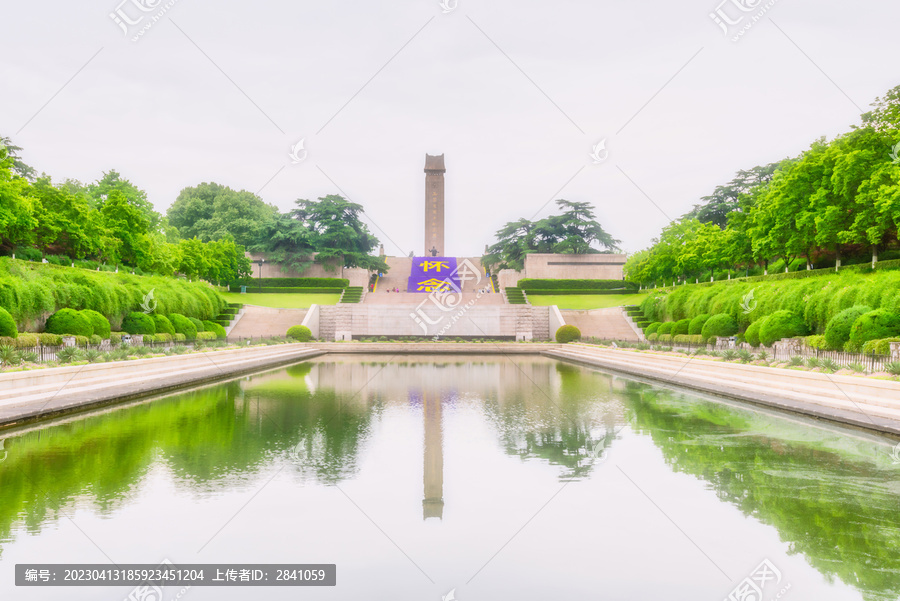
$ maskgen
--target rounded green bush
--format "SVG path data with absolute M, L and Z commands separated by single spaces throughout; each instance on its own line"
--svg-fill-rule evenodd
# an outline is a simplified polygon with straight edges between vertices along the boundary
M 0 336 L 12 338 L 17 338 L 18 333 L 15 321 L 8 311 L 0 307 Z
M 656 334 L 662 335 L 667 334 L 671 334 L 676 322 L 663 322 L 657 330 Z
M 701 314 L 691 319 L 689 327 L 688 334 L 693 336 L 702 334 L 702 329 L 705 324 L 711 316 L 708 314 Z
M 290 326 L 286 333 L 287 337 L 294 339 L 300 342 L 308 342 L 312 337 L 312 331 L 306 326 L 300 325 Z
M 79 312 L 88 319 L 92 326 L 93 334 L 98 336 L 102 339 L 109 338 L 111 328 L 109 320 L 97 311 L 87 309 Z
M 195 327 L 198 333 L 204 331 L 208 331 L 205 327 L 204 322 L 196 318 L 188 317 L 187 319 L 191 321 L 191 322 Z
M 850 339 L 851 328 L 858 318 L 872 310 L 872 308 L 864 305 L 857 305 L 846 309 L 837 314 L 829 321 L 825 331 L 825 338 L 828 348 L 834 350 L 841 350 Z
M 173 325 L 166 316 L 159 314 L 152 315 L 153 318 L 157 334 L 163 333 L 165 334 L 174 335 L 176 331 Z
M 227 335 L 224 327 L 217 323 L 208 320 L 203 322 L 205 332 L 206 331 L 215 333 L 217 339 L 225 339 Z
M 647 336 L 647 340 L 650 342 L 654 342 L 658 341 L 659 335 L 659 334 L 655 332 Z
M 733 317 L 729 314 L 724 313 L 720 313 L 709 318 L 703 326 L 701 331 L 701 335 L 704 341 L 706 341 L 713 337 L 728 337 L 737 334 L 739 328 L 737 323 Z
M 856 348 L 861 348 L 864 343 L 870 340 L 889 338 L 900 335 L 900 315 L 888 311 L 884 309 L 877 309 L 861 315 L 852 325 L 849 342 Z
M 582 339 L 581 338 L 581 333 L 579 329 L 572 325 L 564 325 L 557 330 L 555 336 L 556 341 L 563 344 Z
M 786 338 L 790 338 L 807 335 L 810 331 L 801 317 L 787 310 L 779 310 L 768 316 L 760 327 L 759 334 L 760 342 L 766 346 L 770 346 L 775 342 Z
M 69 308 L 64 308 L 51 315 L 47 320 L 45 326 L 45 330 L 49 333 L 61 335 L 84 336 L 91 336 L 93 333 L 93 327 L 90 320 L 80 312 Z
M 201 341 L 216 340 L 216 334 L 211 331 L 197 332 L 197 340 Z
M 644 334 L 649 337 L 651 335 L 657 333 L 660 326 L 662 322 L 654 322 L 647 326 L 648 327 L 644 330 Z
M 125 317 L 122 324 L 122 330 L 132 335 L 156 334 L 156 330 L 155 321 L 151 316 L 144 313 L 132 312 Z
M 681 335 L 685 335 L 689 334 L 690 325 L 692 320 L 690 319 L 684 319 L 675 323 L 675 324 L 671 333 L 674 336 Z
M 197 337 L 198 331 L 195 325 L 190 319 L 180 314 L 170 314 L 168 318 L 176 333 L 184 336 L 186 340 L 195 340 Z
M 90 344 L 95 346 L 101 344 L 103 339 L 100 335 L 94 334 L 89 339 Z
M 754 347 L 758 347 L 760 344 L 759 331 L 765 318 L 756 321 L 750 324 L 744 334 L 745 341 Z

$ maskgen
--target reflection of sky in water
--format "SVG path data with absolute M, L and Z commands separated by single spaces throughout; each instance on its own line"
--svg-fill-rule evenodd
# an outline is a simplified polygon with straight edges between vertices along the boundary
M 129 589 L 14 589 L 13 564 L 36 562 L 160 562 L 337 563 L 338 587 L 325 590 L 192 588 L 186 599 L 437 599 L 454 587 L 458 599 L 583 599 L 723 598 L 766 557 L 777 567 L 795 599 L 896 599 L 900 590 L 896 549 L 900 539 L 896 518 L 900 489 L 888 439 L 726 402 L 714 402 L 540 358 L 396 358 L 328 358 L 150 402 L 142 402 L 7 434 L 0 471 L 0 593 L 4 599 L 125 599 Z M 590 454 L 599 441 L 607 451 L 600 461 Z

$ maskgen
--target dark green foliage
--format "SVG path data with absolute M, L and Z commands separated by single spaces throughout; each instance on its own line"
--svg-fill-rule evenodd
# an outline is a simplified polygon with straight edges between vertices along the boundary
M 810 331 L 799 315 L 786 310 L 780 310 L 767 317 L 761 325 L 759 331 L 759 337 L 760 343 L 766 346 L 770 346 L 775 342 L 786 338 L 790 338 L 807 335 Z
M 691 335 L 702 335 L 702 329 L 706 322 L 711 316 L 705 313 L 695 316 L 690 322 L 688 334 Z
M 577 290 L 579 294 L 589 294 L 593 291 L 604 290 L 620 290 L 637 291 L 639 287 L 636 283 L 619 280 L 577 279 L 532 279 L 526 278 L 518 281 L 518 287 L 529 293 L 536 290 L 552 290 L 556 291 L 569 290 Z
M 126 316 L 122 324 L 122 330 L 132 335 L 156 334 L 156 327 L 154 319 L 145 313 L 133 312 Z
M 195 327 L 198 334 L 200 332 L 206 331 L 206 326 L 205 328 L 204 322 L 199 319 L 192 317 L 187 317 Z
M 707 320 L 702 329 L 701 334 L 702 338 L 706 341 L 713 337 L 729 337 L 738 333 L 738 325 L 734 318 L 730 315 L 725 313 L 721 313 L 712 316 Z
M 184 336 L 186 340 L 194 340 L 197 336 L 197 327 L 191 320 L 184 316 L 179 314 L 172 314 L 168 316 L 168 318 L 176 333 Z
M 557 330 L 555 336 L 557 342 L 563 344 L 568 343 L 573 341 L 577 341 L 581 339 L 581 332 L 576 326 L 570 325 L 564 325 Z
M 207 320 L 203 322 L 205 331 L 209 332 L 213 332 L 218 339 L 226 339 L 226 333 L 225 328 L 221 325 L 212 321 Z
M 157 334 L 163 333 L 166 334 L 173 335 L 177 332 L 169 319 L 163 315 L 159 314 L 153 314 L 152 316 Z
M 836 315 L 829 321 L 825 331 L 825 338 L 828 348 L 832 350 L 842 350 L 850 338 L 851 329 L 856 320 L 864 314 L 872 311 L 872 308 L 864 305 L 856 305 L 842 311 Z
M 506 287 L 505 290 L 506 296 L 509 304 L 528 304 L 523 293 L 518 287 Z
M 79 312 L 88 319 L 92 326 L 93 334 L 98 336 L 102 339 L 109 338 L 111 328 L 109 320 L 97 311 L 86 309 Z
M 675 323 L 672 332 L 673 336 L 681 335 L 685 335 L 689 334 L 691 319 L 684 319 Z
M 900 335 L 900 315 L 883 309 L 877 309 L 864 314 L 855 321 L 851 329 L 850 342 L 854 347 L 859 349 L 867 341 L 894 337 Z
M 362 287 L 348 287 L 344 293 L 341 299 L 340 303 L 359 303 L 362 297 L 363 291 Z
M 610 290 L 602 289 L 536 289 L 526 291 L 530 295 L 625 295 L 634 294 L 635 290 L 627 289 Z
M 49 317 L 45 325 L 45 330 L 49 333 L 62 335 L 85 336 L 91 336 L 93 333 L 93 327 L 90 320 L 80 312 L 69 308 L 65 308 L 58 311 Z
M 0 308 L 0 336 L 14 338 L 18 336 L 16 324 L 10 313 L 1 307 Z
M 311 330 L 306 326 L 300 325 L 296 325 L 289 328 L 286 334 L 288 338 L 291 338 L 300 342 L 308 342 L 312 337 Z

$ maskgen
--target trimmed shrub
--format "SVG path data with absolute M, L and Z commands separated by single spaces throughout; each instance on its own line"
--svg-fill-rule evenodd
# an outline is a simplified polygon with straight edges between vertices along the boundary
M 87 346 L 90 342 L 90 338 L 87 336 L 80 336 L 76 335 L 75 337 L 76 343 L 77 346 L 82 347 Z
M 731 315 L 725 313 L 721 313 L 712 316 L 706 322 L 702 328 L 701 333 L 702 339 L 706 341 L 713 337 L 729 337 L 737 334 L 739 328 L 737 323 Z
M 826 350 L 828 346 L 827 340 L 825 335 L 815 335 L 809 336 L 804 340 L 805 345 L 810 348 L 821 350 Z
M 39 333 L 38 336 L 38 340 L 41 346 L 60 346 L 62 343 L 62 339 L 61 335 L 50 333 Z
M 187 340 L 186 335 L 181 333 L 175 333 L 173 337 L 175 342 L 183 342 Z
M 655 332 L 647 336 L 648 341 L 651 342 L 657 342 L 659 337 L 658 333 Z
M 173 335 L 177 332 L 169 319 L 163 315 L 159 314 L 152 315 L 157 334 L 162 333 Z
M 39 339 L 39 335 L 34 333 L 20 333 L 15 339 L 15 345 L 19 348 L 27 348 L 36 347 L 40 345 Z
M 101 339 L 108 338 L 111 331 L 110 323 L 108 319 L 97 311 L 86 309 L 79 312 L 88 319 L 92 326 L 93 334 L 101 337 Z
M 173 327 L 177 335 L 183 335 L 185 340 L 195 340 L 197 336 L 198 331 L 194 323 L 188 318 L 179 314 L 170 314 L 168 318 Z
M 886 339 L 879 339 L 868 341 L 862 345 L 862 353 L 869 355 L 873 354 L 889 356 L 891 351 L 890 346 L 892 342 L 900 342 L 900 338 L 888 338 Z
M 157 343 L 163 343 L 172 342 L 174 339 L 173 334 L 167 333 L 168 332 L 156 333 L 158 334 L 153 335 L 153 341 Z
M 760 342 L 766 346 L 770 346 L 775 342 L 786 338 L 790 338 L 808 335 L 809 329 L 800 316 L 786 310 L 781 310 L 773 313 L 767 317 L 760 327 L 759 334 Z
M 151 316 L 144 313 L 132 312 L 123 320 L 122 329 L 129 334 L 134 335 L 156 334 L 156 330 L 155 321 Z
M 225 339 L 227 335 L 225 328 L 221 325 L 212 321 L 207 320 L 203 322 L 204 327 L 205 331 L 212 332 L 216 335 L 216 338 L 221 339 Z
M 856 320 L 864 314 L 872 311 L 872 308 L 864 305 L 855 305 L 855 306 L 845 309 L 836 315 L 829 321 L 824 334 L 828 349 L 841 350 L 850 339 L 850 335 L 851 329 Z
M 685 335 L 689 334 L 690 325 L 692 321 L 691 319 L 684 319 L 675 323 L 672 332 L 673 336 L 681 335 Z
M 581 333 L 579 329 L 572 325 L 564 325 L 557 330 L 555 336 L 556 341 L 563 344 L 582 339 L 581 338 Z
M 69 308 L 64 308 L 51 315 L 47 320 L 45 326 L 45 330 L 50 333 L 62 335 L 89 336 L 93 334 L 93 327 L 89 319 L 80 312 Z
M 345 278 L 301 278 L 255 278 L 243 284 L 247 287 L 248 291 L 255 291 L 259 288 L 335 288 L 342 289 L 349 286 L 349 280 Z M 241 282 L 231 283 L 230 288 L 236 288 L 235 292 L 240 292 Z
M 287 337 L 292 338 L 300 342 L 308 342 L 312 337 L 312 331 L 306 326 L 300 325 L 296 325 L 289 328 L 286 333 Z
M 662 334 L 658 336 L 658 341 L 663 344 L 671 344 L 675 341 L 673 335 L 669 334 Z
M 675 324 L 674 322 L 663 322 L 657 330 L 658 335 L 671 334 L 674 328 Z
M 677 335 L 673 337 L 675 343 L 683 344 L 698 345 L 702 344 L 702 336 L 698 335 Z
M 752 322 L 744 333 L 744 340 L 752 346 L 757 348 L 760 344 L 759 331 L 765 318 Z
M 125 332 L 110 332 L 110 340 L 112 344 L 121 344 L 123 336 L 128 334 Z
M 900 335 L 900 315 L 883 309 L 879 309 L 865 313 L 856 319 L 851 329 L 849 342 L 856 348 L 860 349 L 865 342 L 872 340 L 888 338 Z
M 196 340 L 203 341 L 216 340 L 216 336 L 215 332 L 206 331 L 196 333 Z
M 651 335 L 657 333 L 660 326 L 662 322 L 655 322 L 648 325 L 644 331 L 645 335 L 649 337 Z
M 197 332 L 207 331 L 203 321 L 192 317 L 187 317 L 195 327 Z
M 691 319 L 689 327 L 688 334 L 693 336 L 702 334 L 702 329 L 705 324 L 711 316 L 708 314 L 701 314 Z
M 89 337 L 89 343 L 96 346 L 101 344 L 103 339 L 100 335 L 94 334 L 93 335 Z
M 15 339 L 18 335 L 17 327 L 15 321 L 8 311 L 0 307 L 0 336 L 7 337 Z

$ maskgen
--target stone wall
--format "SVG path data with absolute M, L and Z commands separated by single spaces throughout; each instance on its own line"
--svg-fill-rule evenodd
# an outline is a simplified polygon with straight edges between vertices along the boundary
M 349 286 L 367 287 L 369 278 L 368 270 L 357 268 L 346 268 L 335 265 L 330 272 L 324 265 L 314 263 L 301 273 L 283 266 L 278 263 L 267 261 L 261 264 L 251 263 L 251 277 L 255 279 L 260 277 L 265 278 L 296 278 L 300 277 L 319 278 L 345 278 L 349 280 Z M 265 254 L 253 253 L 244 253 L 252 261 L 266 258 Z
M 627 256 L 623 254 L 587 254 L 583 255 L 549 254 L 527 254 L 525 261 L 525 275 L 531 279 L 600 279 L 623 280 L 623 269 Z
M 550 309 L 546 307 L 534 307 L 527 305 L 483 305 L 461 306 L 447 312 L 429 302 L 420 306 L 412 305 L 396 305 L 356 304 L 319 307 L 319 339 L 332 340 L 339 336 L 344 340 L 348 331 L 353 338 L 386 336 L 459 337 L 505 337 L 522 340 L 548 340 L 550 336 Z

